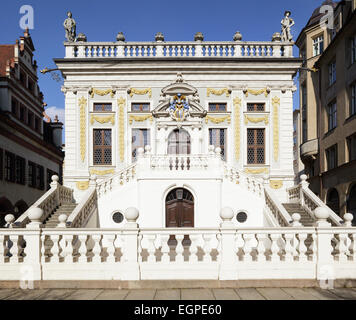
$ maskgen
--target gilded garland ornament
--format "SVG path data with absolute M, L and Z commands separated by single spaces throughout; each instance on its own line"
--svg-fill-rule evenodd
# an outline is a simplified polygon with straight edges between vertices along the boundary
M 86 112 L 87 98 L 86 100 L 83 96 L 79 99 L 80 113 L 80 149 L 81 159 L 83 163 L 85 159 L 86 147 Z
M 236 97 L 233 101 L 234 107 L 234 112 L 235 132 L 235 157 L 237 161 L 239 160 L 240 156 L 240 112 L 241 102 L 242 102 L 240 98 Z
M 213 123 L 215 124 L 219 124 L 225 122 L 227 119 L 228 124 L 232 123 L 231 122 L 231 117 L 230 115 L 223 117 L 214 117 L 207 115 L 205 118 L 206 124 L 208 124 L 209 120 Z
M 90 172 L 91 175 L 95 174 L 95 175 L 99 176 L 103 176 L 109 174 L 114 174 L 115 172 L 115 170 L 113 169 L 105 170 L 101 171 L 93 169 L 91 169 Z
M 271 180 L 270 183 L 270 187 L 273 189 L 277 190 L 282 188 L 283 186 L 283 181 L 279 180 Z
M 111 90 L 113 89 L 102 90 L 94 88 L 90 89 L 89 93 L 92 99 L 93 97 L 94 99 L 94 94 L 101 95 L 99 96 L 104 96 L 110 94 L 111 94 L 111 98 L 114 98 L 115 94 L 115 91 Z
M 120 159 L 122 163 L 124 160 L 124 152 L 125 148 L 124 133 L 125 135 L 124 128 L 124 110 L 126 102 L 126 100 L 122 97 L 120 97 L 117 101 L 119 110 L 118 115 L 119 119 L 118 123 L 119 125 L 118 131 L 119 151 Z
M 231 91 L 229 88 L 225 88 L 218 90 L 220 89 L 207 88 L 207 97 L 210 97 L 210 94 L 218 95 L 220 96 L 224 94 L 225 92 L 226 96 L 226 97 L 230 97 Z
M 264 121 L 267 126 L 269 123 L 269 117 L 267 115 L 263 117 L 254 117 L 246 115 L 245 116 L 245 122 L 246 126 L 249 122 L 256 123 L 262 122 Z
M 134 94 L 139 95 L 143 95 L 148 94 L 150 99 L 152 96 L 152 90 L 151 88 L 141 89 L 134 88 L 130 88 L 128 91 L 128 92 L 131 98 Z
M 278 161 L 279 155 L 279 114 L 280 98 L 276 96 L 272 99 L 273 111 L 273 140 L 274 160 L 277 161 Z
M 271 91 L 267 88 L 264 88 L 259 90 L 249 89 L 245 89 L 244 92 L 246 97 L 250 96 L 248 95 L 251 94 L 257 96 L 262 94 L 264 93 L 266 98 L 267 98 L 270 92 Z
M 261 174 L 265 173 L 268 174 L 269 172 L 268 168 L 254 169 L 246 168 L 245 171 L 247 174 Z
M 131 124 L 134 122 L 132 121 L 141 122 L 148 120 L 149 119 L 151 123 L 153 122 L 153 118 L 151 114 L 149 115 L 145 115 L 141 116 L 131 115 L 129 117 L 129 123 Z
M 111 122 L 113 126 L 115 123 L 115 118 L 114 114 L 107 116 L 103 116 L 91 115 L 90 123 L 93 125 L 95 121 L 101 124 L 102 124 L 106 123 Z
M 77 181 L 76 184 L 77 189 L 80 190 L 87 190 L 89 187 L 89 181 Z

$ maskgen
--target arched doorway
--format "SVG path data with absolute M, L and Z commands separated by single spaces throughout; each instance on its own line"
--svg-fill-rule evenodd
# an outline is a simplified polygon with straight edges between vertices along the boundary
M 3 197 L 1 198 L 0 199 L 0 228 L 5 226 L 5 216 L 8 214 L 13 214 L 13 207 L 11 203 L 7 198 Z
M 339 200 L 339 196 L 338 191 L 334 188 L 330 190 L 329 191 L 327 197 L 327 206 L 329 206 L 335 213 L 339 215 L 340 209 Z
M 194 227 L 194 198 L 192 194 L 187 189 L 181 188 L 177 188 L 168 193 L 166 200 L 166 228 L 184 228 Z
M 351 188 L 348 195 L 347 200 L 347 212 L 353 214 L 354 218 L 352 224 L 354 226 L 356 226 L 356 184 L 354 184 Z
M 188 132 L 186 130 L 182 129 L 174 129 L 170 134 L 168 138 L 168 154 L 190 154 L 191 152 L 191 145 L 190 136 Z

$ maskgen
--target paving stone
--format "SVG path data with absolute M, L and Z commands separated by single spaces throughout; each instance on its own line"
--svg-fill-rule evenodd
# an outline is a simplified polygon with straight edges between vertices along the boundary
M 116 289 L 112 290 L 105 290 L 96 297 L 95 300 L 124 300 L 127 295 L 128 295 L 129 291 L 130 290 L 123 290 Z
M 141 289 L 139 290 L 131 290 L 126 297 L 125 300 L 153 300 L 156 290 L 152 289 Z
M 267 300 L 254 288 L 241 288 L 239 289 L 235 289 L 235 290 L 239 297 L 243 300 Z
M 103 292 L 103 290 L 97 289 L 99 290 L 90 289 L 84 290 L 86 289 L 79 289 L 72 294 L 66 297 L 65 300 L 94 300 L 97 296 Z
M 233 289 L 212 289 L 213 291 L 214 297 L 215 295 L 216 300 L 241 300 L 241 299 Z
M 307 288 L 308 292 L 315 296 L 317 298 L 321 300 L 340 300 L 342 299 L 332 293 L 327 290 L 323 290 L 319 288 Z
M 211 290 L 207 289 L 181 289 L 181 299 L 184 300 L 215 300 L 215 298 Z
M 336 289 L 328 290 L 329 291 L 341 298 L 347 300 L 356 300 L 356 292 L 352 290 L 344 288 L 340 288 Z
M 157 290 L 155 295 L 154 300 L 180 300 L 180 296 L 181 294 L 179 289 L 169 289 L 165 290 Z
M 286 292 L 279 288 L 257 288 L 256 290 L 262 294 L 267 300 L 293 300 L 293 297 L 286 293 Z
M 26 290 L 17 289 L 15 293 L 16 294 L 14 294 L 6 298 L 6 300 L 32 300 L 36 299 L 45 294 L 45 293 L 51 291 L 48 289 L 38 289 L 30 290 L 32 289 Z
M 17 290 L 15 289 L 1 289 L 0 292 L 0 300 L 4 299 L 15 294 L 16 294 Z
M 52 289 L 37 298 L 35 299 L 38 300 L 63 300 L 67 297 L 74 293 L 74 292 L 78 290 L 72 289 Z
M 306 289 L 300 288 L 282 288 L 283 292 L 284 290 L 285 292 L 296 300 L 319 300 L 318 298 L 311 293 Z

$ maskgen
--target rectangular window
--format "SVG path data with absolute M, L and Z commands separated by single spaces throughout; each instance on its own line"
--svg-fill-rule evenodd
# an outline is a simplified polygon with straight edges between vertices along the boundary
M 224 160 L 226 160 L 226 146 L 227 142 L 226 137 L 227 130 L 225 129 L 209 129 L 209 145 L 214 145 L 215 148 L 220 147 L 222 151 L 221 153 Z
M 30 187 L 35 188 L 36 186 L 36 164 L 35 164 L 32 162 L 28 161 L 28 184 Z
M 265 110 L 265 104 L 263 103 L 247 103 L 247 111 L 250 112 L 264 112 Z
M 347 142 L 349 158 L 349 162 L 356 160 L 356 134 L 353 134 L 353 135 L 347 138 Z
M 40 132 L 40 117 L 39 119 L 36 115 L 35 119 L 35 123 L 34 121 L 35 125 L 35 128 L 36 132 Z
M 16 157 L 16 164 L 15 179 L 16 183 L 21 184 L 25 184 L 25 168 L 26 162 L 24 158 L 17 156 Z
M 137 150 L 140 148 L 145 148 L 145 146 L 150 145 L 150 130 L 148 129 L 132 129 L 132 161 L 136 160 L 137 156 Z
M 15 182 L 15 156 L 14 154 L 9 152 L 5 152 L 5 180 L 11 182 Z
M 333 145 L 333 146 L 329 148 L 324 152 L 326 152 L 327 166 L 327 170 L 329 170 L 333 169 L 337 167 L 337 145 Z
M 132 103 L 131 106 L 131 111 L 136 112 L 149 112 L 150 110 L 150 103 Z
M 313 39 L 313 56 L 316 56 L 321 54 L 324 50 L 324 37 L 322 36 L 316 37 L 318 38 Z
M 34 94 L 35 92 L 35 83 L 30 79 L 28 79 L 28 88 L 30 92 Z
M 4 158 L 4 153 L 3 149 L 0 148 L 0 180 L 3 180 L 3 164 L 4 166 L 3 160 L 4 162 L 3 158 L 4 160 L 3 156 Z
M 226 112 L 227 110 L 227 103 L 209 103 L 209 112 Z
M 24 122 L 26 121 L 26 108 L 22 105 L 20 105 L 20 120 Z
M 308 138 L 307 137 L 307 91 L 306 86 L 304 83 L 301 88 L 302 111 L 301 118 L 302 116 L 302 138 L 303 142 L 306 142 Z
M 329 86 L 330 86 L 336 82 L 336 62 L 334 61 L 328 65 L 328 70 Z
M 330 104 L 329 104 L 327 108 L 328 114 L 328 131 L 332 130 L 332 129 L 336 128 L 337 124 L 337 106 L 336 101 L 335 101 Z
M 34 114 L 30 111 L 28 111 L 28 117 L 27 121 L 28 127 L 29 125 L 32 129 L 34 126 Z
M 23 86 L 27 88 L 27 83 L 26 74 L 24 72 L 20 71 L 20 80 Z
M 247 129 L 247 160 L 248 164 L 265 164 L 265 129 Z
M 350 116 L 356 115 L 356 83 L 355 83 L 351 86 L 350 109 Z
M 36 188 L 42 190 L 44 189 L 44 167 L 39 165 L 37 165 L 36 172 Z
M 356 61 L 356 33 L 351 40 L 351 64 L 355 63 Z
M 112 130 L 110 129 L 96 129 L 94 130 L 93 131 L 93 137 L 94 141 L 93 146 L 93 164 L 96 165 L 111 165 L 112 163 Z
M 93 108 L 95 112 L 111 112 L 112 110 L 112 103 L 94 103 L 94 108 Z
M 16 99 L 12 98 L 11 108 L 12 112 L 13 115 L 18 116 L 18 103 Z

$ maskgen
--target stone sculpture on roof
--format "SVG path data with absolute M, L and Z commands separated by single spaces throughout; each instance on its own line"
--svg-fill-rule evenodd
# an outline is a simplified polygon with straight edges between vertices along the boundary
M 281 34 L 282 38 L 282 42 L 291 42 L 293 38 L 292 34 L 291 33 L 291 28 L 295 23 L 293 19 L 291 18 L 290 17 L 291 13 L 290 11 L 286 11 L 285 13 L 285 17 L 283 18 L 281 22 L 282 28 Z

